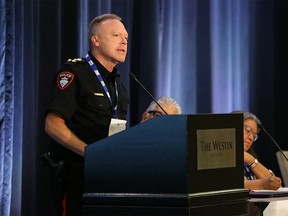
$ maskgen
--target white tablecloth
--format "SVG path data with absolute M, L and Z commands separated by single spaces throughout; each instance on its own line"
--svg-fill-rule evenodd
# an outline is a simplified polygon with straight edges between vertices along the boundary
M 279 201 L 274 201 L 270 202 L 268 206 L 266 208 L 263 213 L 264 216 L 288 216 L 288 200 L 281 200 Z

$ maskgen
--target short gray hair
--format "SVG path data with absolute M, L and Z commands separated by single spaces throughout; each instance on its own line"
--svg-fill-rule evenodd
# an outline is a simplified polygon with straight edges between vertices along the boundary
M 122 21 L 122 18 L 115 14 L 102 14 L 102 15 L 95 17 L 89 24 L 88 40 L 90 48 L 91 51 L 92 47 L 91 37 L 97 33 L 99 29 L 99 24 L 104 21 L 110 19 L 115 19 L 121 21 Z
M 161 97 L 157 99 L 157 101 L 160 105 L 165 104 L 173 106 L 177 111 L 177 114 L 181 114 L 182 112 L 182 110 L 180 106 L 176 101 L 176 100 L 170 97 L 166 96 L 161 96 Z M 152 101 L 148 107 L 146 111 L 147 112 L 155 110 L 156 107 L 159 107 L 155 101 Z
M 254 114 L 250 112 L 244 111 L 234 111 L 230 113 L 242 113 L 243 115 L 243 119 L 244 121 L 248 119 L 251 119 L 255 121 L 257 125 L 257 133 L 261 132 L 260 131 L 260 127 L 261 129 L 262 124 L 258 117 Z

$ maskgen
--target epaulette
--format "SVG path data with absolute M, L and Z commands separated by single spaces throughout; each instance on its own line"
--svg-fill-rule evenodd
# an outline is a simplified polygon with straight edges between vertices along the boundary
M 63 64 L 68 65 L 74 65 L 78 63 L 82 63 L 85 62 L 85 59 L 81 58 L 77 58 L 73 59 L 69 59 Z

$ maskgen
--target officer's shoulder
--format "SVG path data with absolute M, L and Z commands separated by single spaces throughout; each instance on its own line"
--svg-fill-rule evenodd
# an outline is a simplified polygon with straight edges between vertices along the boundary
M 86 62 L 87 61 L 83 58 L 75 58 L 73 59 L 69 59 L 63 64 L 66 65 L 71 65 L 82 64 Z

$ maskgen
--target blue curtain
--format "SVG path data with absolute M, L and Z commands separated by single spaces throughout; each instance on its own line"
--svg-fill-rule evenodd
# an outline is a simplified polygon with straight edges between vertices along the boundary
M 211 54 L 212 58 L 211 63 L 211 79 L 212 83 L 211 87 L 213 108 L 212 112 L 228 112 L 234 110 L 249 110 L 249 99 L 248 95 L 250 82 L 248 78 L 249 70 L 249 59 L 250 23 L 254 20 L 253 10 L 249 10 L 254 5 L 248 0 L 242 1 L 229 1 L 219 4 L 219 1 L 211 1 Z
M 17 92 L 17 83 L 15 80 L 15 75 L 20 73 L 15 73 L 15 66 L 14 61 L 16 56 L 15 43 L 15 20 L 13 15 L 14 11 L 14 2 L 12 1 L 6 2 L 1 0 L 0 7 L 1 11 L 0 20 L 1 25 L 0 46 L 0 157 L 0 215 L 10 215 L 10 209 L 11 201 L 14 196 L 21 195 L 18 190 L 21 180 L 21 169 L 19 170 L 17 166 L 15 166 L 13 158 L 18 162 L 21 157 L 21 149 L 22 145 L 19 142 L 21 135 L 21 130 L 19 131 L 21 120 L 18 123 L 15 118 L 17 118 L 19 114 L 21 115 L 22 110 L 21 106 L 18 110 L 20 112 L 16 114 L 13 109 L 19 104 L 15 99 L 19 97 L 20 101 L 21 93 Z M 16 174 L 15 184 L 12 185 L 13 179 L 13 174 Z M 21 200 L 16 200 L 19 205 Z M 18 85 L 22 85 L 20 81 Z M 15 185 L 15 190 L 13 187 Z
M 137 77 L 155 97 L 166 95 L 173 96 L 181 105 L 185 114 L 205 113 L 226 113 L 237 109 L 250 110 L 258 116 L 283 149 L 288 149 L 285 134 L 284 120 L 287 116 L 287 93 L 284 75 L 287 69 L 288 43 L 288 17 L 287 12 L 288 6 L 285 1 L 229 0 L 75 0 L 16 1 L 0 0 L 0 20 L 1 24 L 0 39 L 0 195 L 0 215 L 46 215 L 53 214 L 46 174 L 39 160 L 40 155 L 48 150 L 49 137 L 43 132 L 45 107 L 49 100 L 51 82 L 60 64 L 70 58 L 84 57 L 88 49 L 87 30 L 89 21 L 99 14 L 112 12 L 121 16 L 129 34 L 129 46 L 126 62 L 119 65 L 121 77 L 130 93 L 129 126 L 131 127 L 140 122 L 141 114 L 151 101 L 149 95 L 135 83 L 129 79 L 129 73 L 133 72 Z M 275 158 L 275 148 L 264 134 L 255 144 L 258 154 L 262 162 L 280 175 Z

